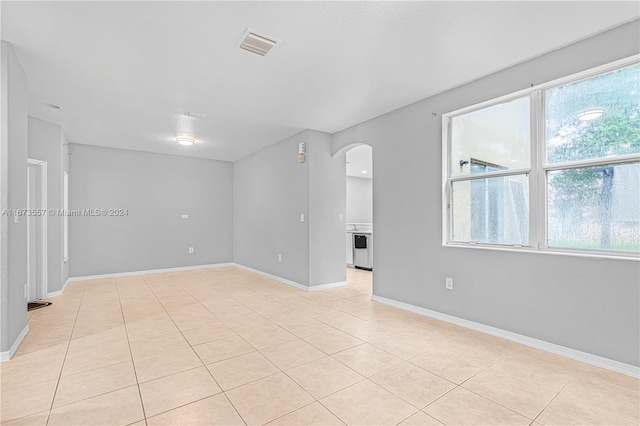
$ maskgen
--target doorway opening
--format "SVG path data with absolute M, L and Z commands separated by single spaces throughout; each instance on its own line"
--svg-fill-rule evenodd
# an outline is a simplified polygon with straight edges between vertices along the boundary
M 349 283 L 358 286 L 367 286 L 371 290 L 374 261 L 373 249 L 374 245 L 373 231 L 374 227 L 373 208 L 373 161 L 372 147 L 368 145 L 358 145 L 346 151 L 346 247 L 347 275 Z
M 28 158 L 27 165 L 27 213 L 26 217 L 27 223 L 27 280 L 25 292 L 28 303 L 46 298 L 47 292 L 47 222 L 48 218 L 47 201 L 47 162 Z

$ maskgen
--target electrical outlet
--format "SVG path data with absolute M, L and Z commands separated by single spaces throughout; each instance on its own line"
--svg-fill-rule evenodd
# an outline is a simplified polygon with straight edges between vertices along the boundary
M 184 219 L 188 219 L 189 217 L 189 215 L 188 214 L 185 214 L 181 215 L 181 218 Z
M 282 254 L 278 254 L 278 261 L 281 262 L 282 262 Z
M 302 213 L 300 215 L 300 221 L 301 223 L 305 221 L 305 215 L 306 214 Z
M 194 247 L 189 247 L 188 252 L 189 254 L 193 254 L 194 252 Z
M 445 289 L 449 290 L 453 290 L 453 278 L 446 277 L 445 280 Z

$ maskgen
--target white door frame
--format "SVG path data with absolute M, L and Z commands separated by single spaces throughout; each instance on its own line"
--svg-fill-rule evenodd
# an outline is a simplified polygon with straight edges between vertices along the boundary
M 27 165 L 37 166 L 40 173 L 40 183 L 41 191 L 40 206 L 37 208 L 42 210 L 45 213 L 35 219 L 40 221 L 42 233 L 41 239 L 42 243 L 41 251 L 42 267 L 41 289 L 36 289 L 36 298 L 43 299 L 47 297 L 48 283 L 48 263 L 47 238 L 48 234 L 47 229 L 48 216 L 47 201 L 47 162 L 35 159 L 27 158 Z M 27 257 L 27 284 L 29 287 L 34 284 L 31 281 L 31 275 L 30 254 Z M 27 215 L 27 253 L 30 253 L 30 222 Z M 29 209 L 34 209 L 29 205 L 30 199 L 30 186 L 28 183 L 27 188 L 27 205 Z M 29 295 L 30 288 L 27 288 L 27 295 Z M 27 172 L 27 177 L 29 180 L 29 175 Z

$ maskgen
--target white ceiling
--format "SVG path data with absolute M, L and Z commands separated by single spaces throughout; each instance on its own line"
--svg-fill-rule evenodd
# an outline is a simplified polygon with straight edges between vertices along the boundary
M 346 172 L 347 176 L 351 176 L 372 179 L 373 174 L 372 167 L 372 147 L 368 145 L 360 145 L 349 150 L 346 154 Z
M 233 161 L 307 128 L 333 133 L 379 115 L 638 17 L 638 2 L 210 2 L 1 2 L 3 39 L 12 42 L 29 80 L 31 115 L 62 124 L 70 142 Z M 237 48 L 237 42 L 247 27 L 282 40 L 265 58 Z M 199 143 L 190 147 L 179 146 L 174 139 L 179 132 L 193 132 Z M 207 114 L 207 119 L 181 118 L 177 108 Z M 62 106 L 59 111 L 43 106 L 43 102 Z

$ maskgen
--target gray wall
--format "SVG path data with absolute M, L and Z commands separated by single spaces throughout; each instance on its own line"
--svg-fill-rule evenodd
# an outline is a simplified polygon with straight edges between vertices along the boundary
M 235 162 L 233 167 L 234 183 L 233 193 L 234 203 L 234 262 L 308 286 L 309 282 L 309 223 L 308 218 L 309 197 L 308 193 L 309 179 L 309 162 L 297 163 L 298 143 L 309 141 L 309 132 L 304 131 Z M 300 223 L 300 213 L 305 214 L 305 221 Z M 282 262 L 278 262 L 278 254 L 282 254 Z
M 529 87 L 531 83 L 541 83 L 636 54 L 640 51 L 639 21 L 626 25 L 387 114 L 336 134 L 332 143 L 334 152 L 356 142 L 366 142 L 374 147 L 374 231 L 376 236 L 374 294 L 463 318 L 636 366 L 640 365 L 639 262 L 631 260 L 614 260 L 556 255 L 495 251 L 466 248 L 445 248 L 441 246 L 442 236 L 441 114 Z M 444 277 L 454 277 L 455 291 L 444 290 Z
M 331 136 L 325 133 L 314 131 L 309 131 L 308 153 L 309 171 L 309 286 L 346 281 L 345 259 L 346 199 L 346 160 L 344 154 L 331 158 Z
M 239 264 L 308 286 L 313 286 L 345 281 L 346 277 L 344 248 L 345 216 L 345 156 L 331 157 L 331 138 L 328 134 L 311 130 L 306 130 L 238 161 L 234 163 L 234 261 Z M 298 145 L 301 141 L 307 143 L 307 157 L 304 163 L 297 163 Z M 305 214 L 305 222 L 300 222 L 300 213 Z M 282 254 L 282 262 L 278 262 L 278 254 Z M 338 220 L 341 214 L 344 221 Z
M 128 209 L 128 217 L 69 217 L 71 277 L 228 262 L 232 262 L 232 163 L 226 162 L 72 144 L 70 148 L 70 209 Z M 188 247 L 194 247 L 196 253 L 188 255 Z M 189 219 L 181 219 L 182 214 L 189 214 Z
M 0 121 L 1 134 L 0 139 L 0 209 L 26 209 L 27 175 L 27 137 L 28 89 L 26 76 L 9 43 L 1 40 L 0 55 L 1 78 Z M 24 288 L 26 284 L 27 262 L 27 220 L 22 216 L 16 224 L 12 218 L 1 215 L 0 242 L 0 352 L 8 351 L 27 324 L 27 309 Z
M 63 198 L 63 150 L 62 129 L 59 125 L 29 116 L 28 121 L 28 157 L 47 162 L 47 208 L 57 210 L 62 208 Z M 63 216 L 49 215 L 47 225 L 47 275 L 48 279 L 47 286 L 48 294 L 61 290 L 66 279 L 63 280 L 63 271 L 64 267 L 63 256 Z
M 373 223 L 372 179 L 352 176 L 347 176 L 347 186 L 346 192 L 347 202 L 346 211 L 348 223 Z

